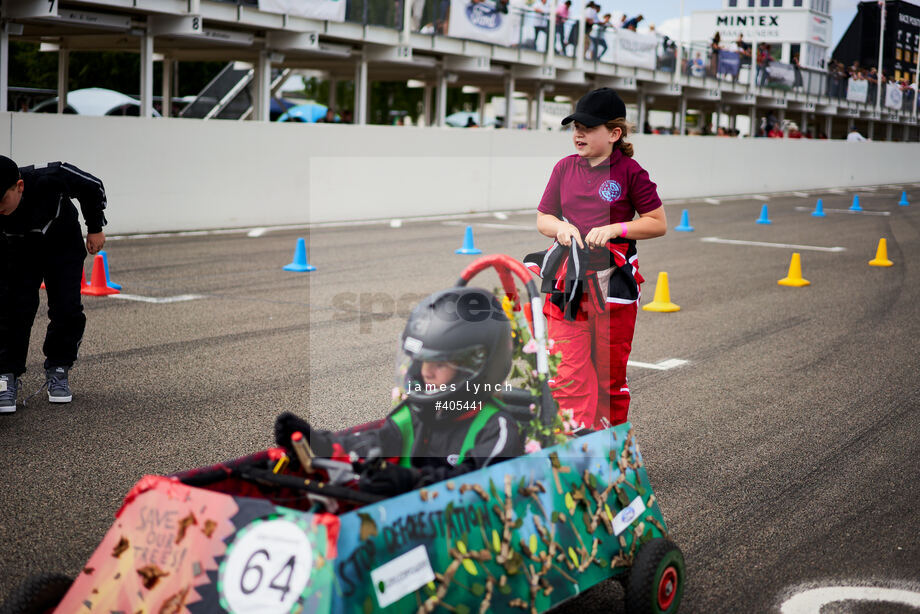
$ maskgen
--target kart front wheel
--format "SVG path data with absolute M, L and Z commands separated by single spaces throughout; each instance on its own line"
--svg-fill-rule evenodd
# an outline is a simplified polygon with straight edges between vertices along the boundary
M 29 577 L 11 594 L 9 598 L 0 608 L 0 614 L 42 614 L 52 612 L 61 601 L 73 582 L 73 578 L 60 574 L 38 574 Z
M 654 538 L 641 547 L 625 582 L 625 609 L 628 614 L 675 614 L 678 610 L 685 584 L 685 565 L 683 556 L 679 548 L 669 540 L 662 538 Z

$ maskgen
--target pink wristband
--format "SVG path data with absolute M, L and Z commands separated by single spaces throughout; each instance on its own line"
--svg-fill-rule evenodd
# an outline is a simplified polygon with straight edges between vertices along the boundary
M 621 231 L 620 236 L 625 238 L 627 234 L 627 228 L 625 223 L 621 222 L 620 223 Z

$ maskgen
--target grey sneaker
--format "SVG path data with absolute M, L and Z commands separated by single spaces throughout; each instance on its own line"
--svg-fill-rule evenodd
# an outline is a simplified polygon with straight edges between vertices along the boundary
M 16 405 L 18 389 L 21 381 L 11 373 L 0 374 L 0 413 L 13 413 L 17 409 Z
M 72 401 L 72 393 L 69 387 L 68 378 L 68 369 L 65 367 L 55 367 L 46 369 L 46 383 L 48 391 L 49 402 L 56 403 L 67 403 Z

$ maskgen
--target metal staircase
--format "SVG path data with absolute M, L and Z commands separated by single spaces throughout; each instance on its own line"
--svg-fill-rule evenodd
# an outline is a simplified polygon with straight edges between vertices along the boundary
M 253 96 L 250 90 L 255 71 L 249 64 L 238 62 L 229 62 L 179 114 L 179 117 L 205 119 L 221 119 L 244 120 L 252 116 L 253 110 Z M 273 95 L 290 75 L 292 69 L 272 70 L 271 89 Z

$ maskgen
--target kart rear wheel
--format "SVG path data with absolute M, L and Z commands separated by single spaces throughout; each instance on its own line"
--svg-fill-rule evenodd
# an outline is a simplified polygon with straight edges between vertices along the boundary
M 37 574 L 29 577 L 14 591 L 6 602 L 0 608 L 0 614 L 39 614 L 50 613 L 61 601 L 73 582 L 73 578 L 60 574 Z
M 651 540 L 641 547 L 624 585 L 625 591 L 625 609 L 628 614 L 675 614 L 678 610 L 683 592 L 685 580 L 685 565 L 683 556 L 679 548 L 669 540 L 661 538 Z

